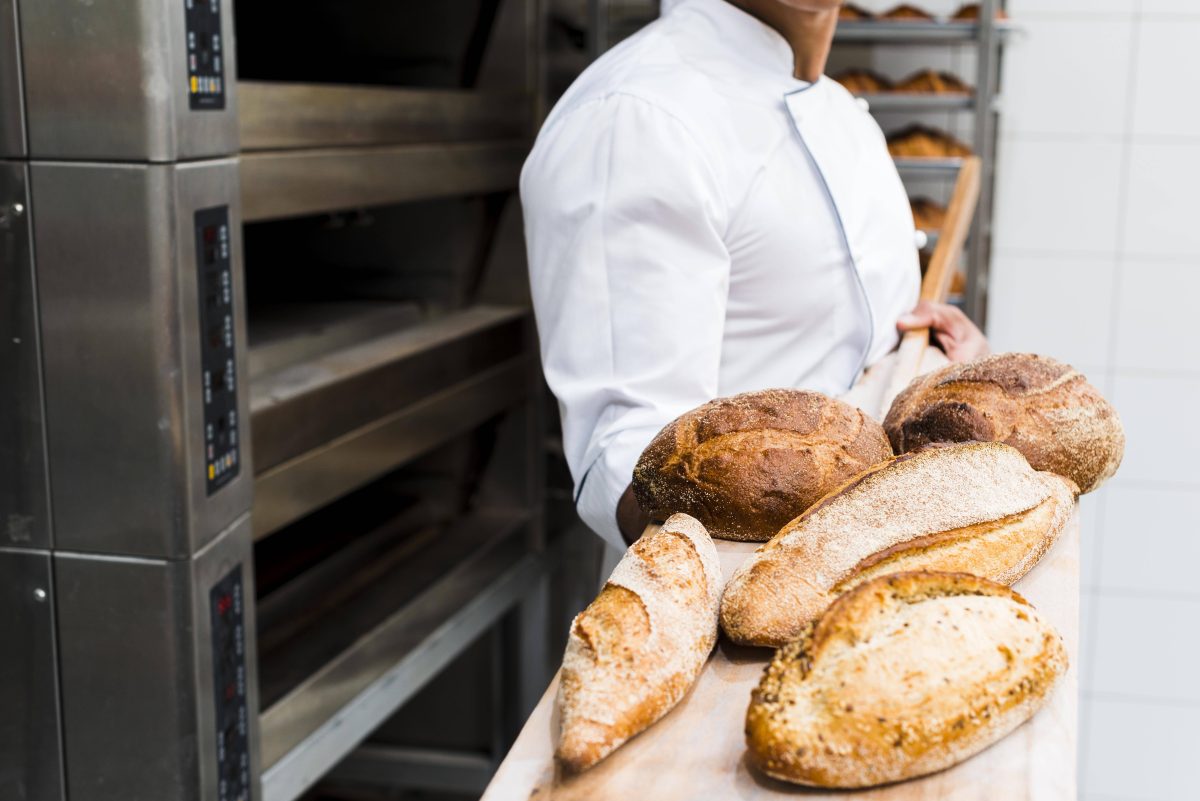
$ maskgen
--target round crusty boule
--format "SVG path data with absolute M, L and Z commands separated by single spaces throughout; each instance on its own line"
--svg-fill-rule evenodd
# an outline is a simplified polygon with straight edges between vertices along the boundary
M 1036 470 L 1047 471 L 1072 479 L 1084 494 L 1095 489 L 1116 472 L 1123 455 L 1125 438 L 1117 413 L 1096 388 L 1070 366 L 1040 355 L 1005 352 L 968 363 L 953 364 L 917 378 L 895 399 L 883 423 L 896 454 L 903 453 L 937 442 L 1000 441 L 1018 449 Z
M 817 392 L 792 389 L 769 389 L 716 399 L 682 415 L 665 427 L 652 441 L 640 457 L 633 474 L 633 491 L 642 510 L 658 521 L 680 511 L 698 519 L 714 537 L 735 540 L 764 541 L 830 491 L 867 468 L 893 456 L 882 427 L 857 408 Z

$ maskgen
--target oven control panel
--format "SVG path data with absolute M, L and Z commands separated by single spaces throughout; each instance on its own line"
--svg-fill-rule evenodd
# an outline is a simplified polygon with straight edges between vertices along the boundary
M 185 18 L 187 45 L 189 106 L 191 110 L 219 110 L 225 108 L 224 53 L 221 33 L 220 0 L 182 0 L 185 4 Z
M 217 771 L 217 801 L 251 801 L 248 704 L 247 698 L 242 567 L 238 566 L 212 588 L 210 595 L 214 679 Z
M 228 206 L 220 206 L 198 211 L 195 215 L 196 250 L 199 278 L 201 355 L 204 431 L 204 471 L 207 493 L 211 495 L 231 481 L 239 472 L 239 429 L 235 359 L 233 286 Z

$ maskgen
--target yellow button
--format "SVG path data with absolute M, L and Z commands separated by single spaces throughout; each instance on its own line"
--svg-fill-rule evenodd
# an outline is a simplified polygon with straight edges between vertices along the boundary
M 197 93 L 198 89 L 198 76 L 192 76 L 190 83 L 191 93 Z
M 208 469 L 208 477 L 210 480 L 214 478 L 215 473 L 215 469 L 213 464 L 209 464 Z

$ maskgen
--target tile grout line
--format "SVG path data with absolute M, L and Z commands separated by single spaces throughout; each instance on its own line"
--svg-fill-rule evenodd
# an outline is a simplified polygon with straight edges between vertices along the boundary
M 1128 213 L 1128 189 L 1131 176 L 1132 144 L 1125 140 L 1122 144 L 1120 172 L 1118 178 L 1118 203 L 1117 226 L 1114 235 L 1114 255 L 1110 307 L 1110 326 L 1105 381 L 1114 404 L 1116 400 L 1114 371 L 1119 328 L 1121 274 L 1124 264 L 1121 254 L 1125 245 L 1126 217 Z M 1141 22 L 1142 0 L 1135 0 L 1130 30 L 1129 70 L 1125 101 L 1125 137 L 1132 135 L 1132 115 L 1137 102 L 1138 65 Z M 1095 601 L 1101 596 L 1091 592 L 1093 603 L 1090 614 L 1088 638 L 1090 642 L 1085 669 L 1081 677 L 1081 688 L 1086 691 L 1093 685 L 1096 675 L 1096 657 L 1101 626 L 1099 605 Z M 1098 516 L 1093 535 L 1092 576 L 1098 578 L 1102 569 L 1103 543 L 1108 533 L 1105 518 L 1108 498 L 1106 493 L 1098 499 L 1095 512 Z M 1090 786 L 1089 778 L 1091 739 L 1090 729 L 1080 732 L 1080 747 L 1077 768 L 1079 793 L 1085 793 Z M 1087 718 L 1092 719 L 1090 708 Z

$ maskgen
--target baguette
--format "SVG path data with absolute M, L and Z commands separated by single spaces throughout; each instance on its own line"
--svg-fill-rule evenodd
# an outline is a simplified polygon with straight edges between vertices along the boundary
M 1053 474 L 1035 472 L 1016 449 L 997 443 L 973 443 L 929 448 L 899 457 L 861 474 L 789 524 L 738 568 L 725 589 L 721 607 L 721 626 L 734 642 L 778 647 L 792 640 L 840 594 L 881 574 L 912 570 L 937 570 L 969 572 L 1009 585 L 1031 569 L 1060 535 L 1073 510 L 1077 489 L 1070 481 Z
M 765 541 L 830 490 L 861 471 L 892 456 L 891 447 L 881 426 L 859 409 L 816 392 L 774 388 L 714 400 L 684 414 L 665 427 L 644 450 L 633 472 L 633 488 L 640 508 L 653 519 L 660 520 L 678 511 L 696 517 L 715 538 Z
M 917 378 L 894 401 L 883 423 L 898 454 L 934 442 L 980 440 L 1005 442 L 1021 451 L 1035 469 L 1052 471 L 1073 480 L 1084 494 L 1095 489 L 1116 472 L 1123 456 L 1125 437 L 1117 412 L 1085 378 L 1068 365 L 1033 354 L 1005 353 L 967 363 L 951 365 Z
M 567 770 L 581 771 L 595 764 L 633 736 L 649 727 L 677 704 L 694 684 L 716 641 L 721 577 L 716 549 L 701 523 L 686 515 L 676 513 L 656 533 L 639 539 L 626 553 L 595 600 L 572 623 L 562 667 L 557 699 L 560 715 L 560 731 L 555 756 Z
M 746 718 L 746 737 L 751 762 L 768 775 L 789 782 L 827 788 L 859 788 L 908 779 L 941 770 L 966 759 L 1007 735 L 1041 708 L 1069 663 L 1061 637 L 1020 595 L 998 584 L 967 574 L 909 572 L 876 578 L 839 599 L 822 617 L 776 655 L 752 695 Z

